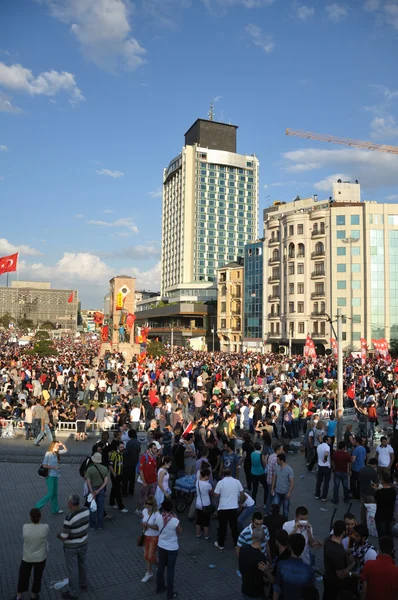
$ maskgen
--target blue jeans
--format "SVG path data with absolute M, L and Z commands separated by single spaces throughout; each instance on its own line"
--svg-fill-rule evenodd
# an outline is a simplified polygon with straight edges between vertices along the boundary
M 103 528 L 103 524 L 104 510 L 106 490 L 104 488 L 97 494 L 95 498 L 97 505 L 97 511 L 93 512 L 90 511 L 90 527 L 96 529 Z M 94 490 L 99 489 L 94 487 Z
M 24 422 L 25 430 L 25 439 L 28 440 L 29 440 L 29 432 L 31 431 L 33 433 L 32 427 L 32 423 L 30 423 Z
M 348 474 L 347 473 L 335 472 L 334 475 L 333 499 L 336 504 L 339 500 L 339 493 L 340 481 L 343 488 L 344 498 L 344 502 L 349 502 Z
M 158 569 L 156 579 L 156 591 L 157 593 L 166 589 L 164 575 L 164 571 L 167 565 L 167 599 L 169 600 L 173 597 L 174 589 L 173 591 L 175 567 L 178 554 L 178 550 L 172 551 L 164 549 L 158 546 Z
M 290 506 L 290 499 L 286 498 L 287 493 L 281 493 L 275 492 L 275 497 L 274 495 L 272 504 L 277 504 L 282 507 L 283 513 L 283 515 L 287 520 Z
M 244 507 L 240 513 L 237 520 L 238 526 L 238 530 L 239 532 L 243 530 L 245 526 L 245 523 L 250 516 L 255 512 L 256 508 L 255 504 L 251 505 L 253 506 L 248 507 Z
M 369 424 L 368 437 L 374 437 L 375 429 L 375 422 L 370 422 L 369 420 Z
M 50 428 L 48 424 L 44 424 L 44 430 L 41 430 L 34 442 L 34 444 L 38 444 L 44 436 L 45 434 L 48 438 L 48 443 L 51 443 L 53 440 L 52 434 Z

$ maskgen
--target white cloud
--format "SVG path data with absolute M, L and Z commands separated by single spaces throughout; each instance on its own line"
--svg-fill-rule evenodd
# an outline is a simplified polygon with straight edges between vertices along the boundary
M 387 23 L 391 25 L 396 29 L 398 30 L 398 5 L 395 0 L 390 0 L 384 7 L 385 15 L 385 19 Z
M 80 219 L 85 217 L 85 215 L 81 213 L 77 213 L 75 216 L 75 218 L 76 218 Z
M 75 105 L 85 99 L 77 85 L 73 74 L 64 71 L 60 72 L 54 70 L 40 73 L 36 78 L 30 69 L 28 69 L 19 64 L 14 64 L 9 66 L 0 61 L 0 85 L 12 90 L 21 92 L 25 92 L 33 96 L 40 95 L 53 96 L 63 91 L 70 96 L 69 100 L 72 105 Z
M 329 176 L 313 184 L 313 186 L 316 190 L 328 192 L 332 190 L 332 184 L 336 182 L 339 178 L 344 181 L 350 180 L 350 177 L 344 174 L 340 173 L 329 175 Z
M 9 148 L 5 145 L 0 145 L 0 152 L 5 152 L 9 150 Z
M 121 218 L 111 222 L 99 220 L 92 220 L 88 221 L 88 224 L 104 227 L 111 228 L 116 228 L 127 229 L 133 233 L 139 233 L 139 229 L 134 223 L 131 217 L 127 217 L 125 218 Z
M 63 282 L 62 286 L 75 282 L 77 286 L 79 282 L 87 282 L 91 284 L 99 284 L 103 285 L 104 280 L 111 278 L 113 274 L 112 269 L 108 266 L 97 256 L 88 252 L 72 253 L 66 252 L 63 256 L 54 266 L 47 266 L 41 263 L 36 263 L 26 267 L 32 280 L 39 279 L 61 281 Z
M 392 195 L 386 196 L 385 199 L 389 201 L 393 201 L 398 200 L 398 194 L 394 194 Z
M 372 120 L 371 124 L 371 137 L 375 139 L 398 138 L 398 124 L 393 116 L 390 115 L 386 117 L 376 117 Z
M 266 191 L 269 187 L 268 184 L 264 184 L 263 187 Z
M 110 214 L 115 212 L 114 210 L 110 209 L 106 209 L 102 211 L 105 214 Z
M 162 188 L 157 188 L 156 190 L 149 192 L 149 194 L 148 195 L 153 198 L 163 197 L 162 196 Z
M 315 13 L 315 9 L 312 7 L 308 7 L 305 5 L 301 5 L 296 7 L 296 16 L 299 20 L 303 21 L 307 21 L 313 17 Z
M 4 238 L 0 238 L 0 256 L 12 254 L 18 252 L 22 255 L 31 256 L 40 256 L 41 252 L 27 245 L 17 245 L 13 244 Z
M 288 152 L 282 155 L 285 160 L 285 169 L 290 170 L 293 166 L 293 171 L 308 171 L 310 165 L 312 169 L 324 169 L 335 173 L 339 168 L 339 172 L 349 174 L 343 178 L 353 180 L 358 179 L 364 189 L 375 189 L 381 186 L 398 186 L 398 155 L 363 150 L 355 148 L 327 149 L 306 148 Z
M 160 289 L 161 271 L 161 263 L 159 262 L 154 266 L 146 271 L 141 271 L 137 268 L 133 268 L 129 271 L 132 277 L 136 277 L 136 290 L 141 288 L 148 289 L 153 291 L 157 291 Z
M 377 11 L 380 7 L 380 0 L 365 0 L 363 7 L 367 12 L 373 12 Z
M 290 181 L 275 182 L 271 184 L 274 187 L 280 187 L 290 185 L 295 185 L 298 183 L 294 180 L 288 180 Z
M 121 67 L 131 70 L 138 68 L 145 62 L 144 56 L 146 51 L 135 38 L 131 36 L 131 26 L 130 22 L 132 11 L 132 6 L 129 0 L 37 0 L 48 5 L 50 12 L 54 17 L 70 26 L 70 31 L 77 40 L 85 56 L 99 66 L 109 70 Z
M 219 95 L 217 96 L 213 99 L 213 102 L 217 102 L 221 100 L 222 98 L 223 97 Z
M 263 34 L 261 30 L 258 26 L 253 24 L 246 25 L 246 31 L 251 38 L 254 44 L 259 47 L 267 53 L 269 53 L 275 48 L 275 44 L 271 35 Z
M 319 168 L 321 167 L 320 163 L 315 162 L 301 163 L 299 162 L 293 165 L 289 165 L 283 169 L 289 172 L 295 172 L 299 173 L 312 170 Z
M 120 171 L 116 170 L 111 170 L 103 168 L 104 169 L 96 170 L 97 175 L 106 176 L 113 178 L 119 178 L 125 175 L 124 174 L 124 173 Z
M 336 3 L 326 5 L 325 9 L 327 14 L 328 19 L 335 23 L 339 22 L 346 18 L 348 14 L 348 9 L 344 5 L 340 5 Z
M 4 93 L 0 91 L 0 112 L 17 113 L 18 113 L 22 112 L 20 108 L 15 106 L 12 104 L 10 96 L 9 96 Z

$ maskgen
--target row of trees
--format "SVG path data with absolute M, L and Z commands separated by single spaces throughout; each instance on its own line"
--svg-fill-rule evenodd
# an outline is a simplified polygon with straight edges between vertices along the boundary
M 34 329 L 37 327 L 31 319 L 24 318 L 20 318 L 17 324 L 19 330 L 23 332 Z M 10 323 L 16 323 L 16 319 L 9 313 L 5 313 L 0 319 L 0 326 L 8 329 Z M 41 324 L 39 328 L 42 329 L 49 330 L 56 329 L 56 325 L 50 321 L 46 321 Z

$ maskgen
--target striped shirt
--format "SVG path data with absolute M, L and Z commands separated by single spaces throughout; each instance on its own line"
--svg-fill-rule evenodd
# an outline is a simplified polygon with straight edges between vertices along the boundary
M 87 544 L 88 540 L 89 518 L 90 512 L 88 507 L 83 507 L 69 513 L 65 518 L 62 531 L 59 538 L 64 542 L 64 548 L 76 548 Z
M 241 547 L 245 544 L 252 544 L 252 537 L 253 531 L 252 524 L 248 525 L 240 534 L 237 543 L 237 547 Z M 267 543 L 270 539 L 269 530 L 265 525 L 261 525 L 264 533 L 264 539 L 261 545 L 261 551 L 266 554 Z
M 267 463 L 268 468 L 267 475 L 267 484 L 271 486 L 272 482 L 273 475 L 275 471 L 277 463 L 277 454 L 273 454 L 269 456 Z
M 123 455 L 124 454 L 120 453 L 117 449 L 110 454 L 109 461 L 109 465 L 113 467 L 113 469 L 115 476 L 119 476 L 122 475 L 123 469 Z

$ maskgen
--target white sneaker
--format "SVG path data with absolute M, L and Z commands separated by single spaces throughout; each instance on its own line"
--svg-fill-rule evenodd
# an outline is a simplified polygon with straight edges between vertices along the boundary
M 128 513 L 129 512 L 128 509 L 124 508 L 120 510 L 122 511 L 120 512 L 124 513 Z
M 220 546 L 216 540 L 214 543 L 214 546 L 220 550 L 224 550 L 224 547 Z
M 153 573 L 150 573 L 146 572 L 144 577 L 142 578 L 141 582 L 146 583 L 148 581 L 153 577 Z

